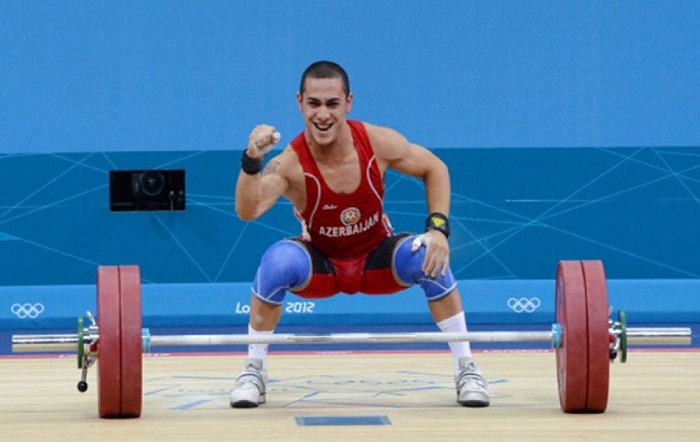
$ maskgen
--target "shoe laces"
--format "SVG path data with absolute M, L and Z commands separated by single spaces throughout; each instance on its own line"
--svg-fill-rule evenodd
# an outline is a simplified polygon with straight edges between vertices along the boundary
M 467 365 L 460 373 L 458 377 L 457 384 L 458 389 L 461 390 L 465 386 L 475 386 L 480 389 L 486 389 L 488 384 L 486 380 L 476 367 L 476 365 L 472 362 Z
M 236 381 L 236 385 L 253 384 L 262 392 L 265 388 L 265 383 L 264 372 L 257 364 L 253 363 L 248 363 L 244 368 L 244 370 L 238 377 Z
M 237 378 L 236 383 L 236 387 L 242 387 L 248 385 L 254 386 L 262 394 L 265 390 L 265 383 L 262 377 L 258 373 L 252 372 L 244 372 Z

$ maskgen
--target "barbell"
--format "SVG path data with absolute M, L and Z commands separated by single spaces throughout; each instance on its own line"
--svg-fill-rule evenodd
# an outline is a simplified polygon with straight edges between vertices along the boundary
M 151 335 L 149 330 L 142 327 L 140 270 L 138 266 L 99 266 L 97 273 L 97 320 L 88 311 L 89 324 L 86 328 L 83 317 L 79 317 L 77 334 L 47 335 L 16 335 L 12 337 L 12 352 L 77 351 L 81 378 L 77 389 L 87 391 L 87 370 L 98 360 L 98 413 L 101 418 L 140 417 L 142 409 L 142 353 L 156 346 L 185 346 L 277 344 L 384 343 L 451 342 L 458 341 L 481 342 L 550 342 L 556 353 L 557 378 L 560 407 L 565 413 L 602 413 L 608 408 L 609 366 L 619 355 L 621 362 L 627 362 L 627 345 L 690 345 L 692 334 L 691 328 L 628 328 L 624 311 L 619 309 L 617 320 L 610 319 L 605 273 L 602 261 L 561 261 L 557 268 L 555 298 L 555 321 L 548 331 L 505 331 L 446 333 L 383 333 L 275 334 L 258 336 L 240 335 Z

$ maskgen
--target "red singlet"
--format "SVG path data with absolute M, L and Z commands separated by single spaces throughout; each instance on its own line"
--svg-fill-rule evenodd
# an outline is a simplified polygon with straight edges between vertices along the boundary
M 302 133 L 292 141 L 291 145 L 298 157 L 304 172 L 307 201 L 306 209 L 296 216 L 302 221 L 303 237 L 333 265 L 334 274 L 320 274 L 315 271 L 309 286 L 304 290 L 296 293 L 301 296 L 314 298 L 331 296 L 340 291 L 351 294 L 361 290 L 367 293 L 391 293 L 405 288 L 397 283 L 391 275 L 391 268 L 387 257 L 387 266 L 380 269 L 367 271 L 365 264 L 369 254 L 378 249 L 379 245 L 393 233 L 383 209 L 384 187 L 381 174 L 365 127 L 362 122 L 348 120 L 355 148 L 358 154 L 361 173 L 360 184 L 354 192 L 346 194 L 337 193 L 330 189 L 320 172 Z
M 354 192 L 346 194 L 337 193 L 330 189 L 320 172 L 302 133 L 292 141 L 291 145 L 298 157 L 304 172 L 307 202 L 305 210 L 298 216 L 303 220 L 303 224 L 310 237 L 310 242 L 326 257 L 331 260 L 364 257 L 377 247 L 392 232 L 386 223 L 383 210 L 384 187 L 381 174 L 366 130 L 362 122 L 348 120 L 356 150 L 358 154 L 361 174 L 360 184 Z

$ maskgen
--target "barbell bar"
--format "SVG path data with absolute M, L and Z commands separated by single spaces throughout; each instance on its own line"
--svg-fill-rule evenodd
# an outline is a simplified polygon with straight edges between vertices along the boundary
M 222 346 L 260 344 L 332 344 L 355 343 L 432 343 L 464 341 L 493 343 L 506 342 L 551 342 L 554 349 L 561 347 L 557 343 L 560 338 L 561 331 L 555 330 L 557 325 L 553 323 L 553 331 L 498 331 L 464 332 L 366 333 L 292 334 L 277 334 L 262 336 L 227 334 L 203 335 L 150 335 L 150 329 L 143 329 L 142 344 L 144 353 L 150 353 L 151 347 L 172 346 Z M 53 335 L 15 335 L 12 339 L 12 351 L 17 353 L 28 352 L 60 352 L 77 351 L 79 339 L 76 334 L 57 334 Z M 628 327 L 626 331 L 628 345 L 691 345 L 692 329 L 683 327 L 643 328 Z M 90 336 L 87 328 L 84 344 L 88 346 L 99 339 L 99 335 Z M 612 326 L 611 334 L 619 334 L 620 330 Z
M 88 311 L 89 327 L 83 327 L 83 317 L 78 319 L 78 333 L 55 335 L 20 335 L 12 337 L 12 352 L 37 352 L 78 351 L 78 367 L 83 369 L 78 389 L 85 392 L 87 371 L 98 359 L 98 413 L 102 418 L 140 417 L 142 402 L 142 353 L 159 346 L 200 346 L 266 344 L 405 343 L 451 342 L 456 341 L 483 342 L 550 342 L 556 353 L 560 407 L 565 412 L 604 412 L 608 404 L 609 366 L 620 354 L 621 362 L 626 362 L 628 345 L 690 345 L 692 336 L 692 329 L 679 327 L 657 328 L 627 328 L 625 312 L 620 309 L 617 322 L 610 319 L 604 268 L 601 261 L 561 261 L 557 269 L 555 303 L 555 322 L 548 331 L 504 331 L 449 333 L 359 333 L 240 335 L 151 335 L 147 328 L 141 328 L 141 300 L 140 271 L 137 266 L 99 266 L 97 282 L 98 306 L 97 320 Z

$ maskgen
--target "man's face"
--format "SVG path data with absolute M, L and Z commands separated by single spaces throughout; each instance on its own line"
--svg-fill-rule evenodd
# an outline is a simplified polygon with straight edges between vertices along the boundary
M 326 78 L 322 79 L 306 78 L 304 85 L 304 94 L 297 93 L 298 104 L 304 118 L 308 133 L 315 143 L 322 145 L 328 145 L 336 140 L 352 104 L 352 93 L 346 95 L 343 89 L 343 81 L 339 78 Z

